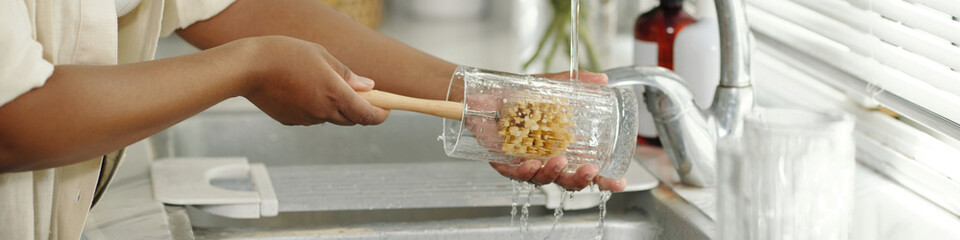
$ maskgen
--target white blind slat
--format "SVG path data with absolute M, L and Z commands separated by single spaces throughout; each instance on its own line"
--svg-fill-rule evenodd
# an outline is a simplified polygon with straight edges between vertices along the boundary
M 908 1 L 924 5 L 930 8 L 938 10 L 950 15 L 955 16 L 960 16 L 960 1 L 954 0 L 910 0 Z
M 899 0 L 873 0 L 869 1 L 854 1 L 859 3 L 854 5 L 868 11 L 872 6 L 872 11 L 882 14 L 884 16 L 903 23 L 908 26 L 920 29 L 948 40 L 955 43 L 960 43 L 960 22 L 953 20 L 949 15 L 941 14 L 919 6 Z M 862 4 L 865 2 L 869 4 Z
M 843 1 L 819 0 L 803 0 L 796 3 L 843 23 L 862 32 L 869 33 L 907 50 L 929 58 L 954 69 L 960 70 L 960 52 L 960 48 L 952 45 L 950 41 L 926 33 L 883 18 L 878 14 L 859 9 Z
M 778 17 L 789 21 L 793 24 L 801 26 L 810 31 L 846 46 L 851 50 L 861 55 L 873 58 L 883 63 L 939 88 L 951 93 L 960 93 L 960 73 L 952 71 L 944 65 L 914 54 L 900 48 L 882 42 L 877 38 L 861 32 L 854 28 L 792 2 L 783 0 L 754 0 L 751 4 L 768 12 L 775 12 Z M 869 68 L 865 68 L 858 71 L 874 72 Z M 873 79 L 873 76 L 866 79 Z

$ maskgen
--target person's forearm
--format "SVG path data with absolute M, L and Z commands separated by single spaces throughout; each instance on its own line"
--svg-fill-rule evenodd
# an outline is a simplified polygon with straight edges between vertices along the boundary
M 376 88 L 383 90 L 413 97 L 433 99 L 444 99 L 448 83 L 456 65 L 429 55 L 381 34 L 362 25 L 339 13 L 334 9 L 316 0 L 291 0 L 279 1 L 239 0 L 224 11 L 209 20 L 198 22 L 185 29 L 178 31 L 179 35 L 192 44 L 201 48 L 214 47 L 240 38 L 265 35 L 284 35 L 318 43 L 326 47 L 333 55 L 359 75 L 369 77 L 376 81 Z
M 242 43 L 236 43 L 194 54 L 173 58 L 133 64 L 102 66 L 78 65 L 56 65 L 54 73 L 43 86 L 32 90 L 0 107 L 0 172 L 25 171 L 66 165 L 95 157 L 104 153 L 116 150 L 158 132 L 227 98 L 243 94 L 247 85 L 247 75 L 251 70 L 244 65 L 252 55 L 246 53 L 249 48 Z

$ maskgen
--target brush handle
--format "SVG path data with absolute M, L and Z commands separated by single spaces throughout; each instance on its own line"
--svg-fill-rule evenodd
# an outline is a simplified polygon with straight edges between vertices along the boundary
M 387 109 L 396 110 L 403 110 L 417 112 L 455 120 L 461 120 L 463 109 L 462 103 L 437 100 L 431 100 L 409 97 L 382 91 L 374 90 L 370 91 L 358 92 L 359 95 L 375 106 Z

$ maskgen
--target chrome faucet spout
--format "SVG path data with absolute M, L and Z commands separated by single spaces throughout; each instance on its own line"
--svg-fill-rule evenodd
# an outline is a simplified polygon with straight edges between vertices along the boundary
M 710 186 L 715 185 L 715 163 L 716 129 L 715 118 L 710 112 L 701 110 L 694 101 L 693 94 L 678 75 L 665 68 L 649 66 L 633 66 L 613 69 L 606 72 L 611 80 L 608 86 L 615 87 L 633 87 L 635 91 L 639 91 L 645 86 L 644 98 L 648 109 L 653 115 L 662 144 L 684 184 L 699 186 Z
M 628 86 L 637 87 L 646 86 L 655 89 L 670 92 L 666 97 L 679 105 L 676 111 L 687 110 L 687 108 L 696 108 L 693 98 L 693 94 L 690 90 L 678 75 L 668 69 L 654 66 L 627 66 L 613 69 L 605 72 L 611 80 L 607 86 L 610 87 L 624 87 Z
M 716 143 L 739 135 L 743 116 L 754 107 L 754 98 L 751 80 L 749 75 L 750 43 L 750 35 L 746 20 L 744 6 L 742 0 L 716 0 L 717 14 L 719 22 L 721 53 L 721 78 L 710 109 L 703 111 L 695 104 L 692 93 L 679 76 L 664 68 L 636 66 L 616 68 L 606 72 L 610 78 L 609 87 L 634 87 L 637 92 L 645 85 L 644 100 L 655 121 L 660 140 L 684 184 L 705 187 L 715 186 L 717 181 L 716 158 Z

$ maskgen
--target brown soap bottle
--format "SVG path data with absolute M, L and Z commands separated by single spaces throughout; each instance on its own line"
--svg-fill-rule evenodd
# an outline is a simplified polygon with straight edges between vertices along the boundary
M 683 0 L 660 0 L 660 5 L 653 9 L 640 15 L 635 22 L 634 31 L 635 42 L 634 47 L 634 65 L 659 66 L 673 70 L 674 41 L 677 34 L 686 26 L 697 22 L 694 18 L 683 10 Z M 652 116 L 645 108 L 641 108 L 639 128 L 640 143 L 659 146 L 660 144 Z

